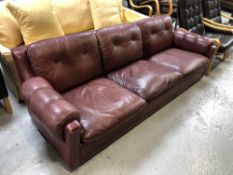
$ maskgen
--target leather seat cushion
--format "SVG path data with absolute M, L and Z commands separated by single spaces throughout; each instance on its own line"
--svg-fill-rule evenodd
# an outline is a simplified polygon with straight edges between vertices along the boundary
M 224 51 L 229 48 L 229 47 L 233 45 L 233 38 L 232 34 L 228 34 L 214 33 L 209 33 L 207 32 L 203 35 L 210 38 L 218 38 L 220 40 L 221 44 L 219 51 Z
M 110 80 L 106 78 L 98 78 L 98 79 L 91 81 L 88 83 L 70 91 L 62 95 L 72 104 L 76 107 L 80 114 L 80 121 L 82 128 L 82 132 L 81 137 L 83 142 L 87 143 L 95 140 L 103 136 L 116 126 L 119 126 L 120 123 L 133 117 L 143 110 L 143 109 L 146 104 L 145 100 L 141 98 Z
M 179 49 L 175 48 L 171 48 L 157 54 L 151 57 L 150 60 L 161 64 L 169 67 L 172 69 L 177 71 L 181 73 L 185 76 L 192 73 L 199 68 L 204 67 L 202 66 L 207 66 L 208 62 L 208 58 L 202 55 L 198 54 L 192 52 Z
M 116 71 L 109 74 L 108 73 L 108 78 L 116 82 L 122 86 L 137 94 L 143 98 L 147 100 L 150 100 L 154 98 L 173 86 L 174 86 L 182 80 L 182 74 L 179 73 L 155 62 L 143 60 L 136 62 L 126 67 Z

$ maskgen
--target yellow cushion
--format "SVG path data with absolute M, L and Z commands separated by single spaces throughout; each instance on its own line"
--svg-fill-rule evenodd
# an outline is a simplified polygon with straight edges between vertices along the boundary
M 117 24 L 121 24 L 121 14 L 119 6 L 119 1 L 117 0 L 89 0 L 91 9 L 91 12 L 94 24 L 94 28 L 97 29 Z
M 117 0 L 118 4 L 118 7 L 120 12 L 121 22 L 123 22 L 124 16 L 124 11 L 123 13 L 124 8 L 122 2 L 122 0 Z
M 90 7 L 89 2 L 89 0 L 51 0 L 51 2 L 53 6 L 60 23 L 65 34 L 69 34 L 77 32 L 86 31 L 84 30 L 94 29 L 94 25 L 92 19 Z
M 6 47 L 8 48 L 12 48 L 16 47 L 22 43 L 23 43 L 23 40 L 20 32 L 19 27 L 17 22 L 6 7 L 6 5 L 5 1 L 1 2 L 0 3 L 0 43 Z
M 23 36 L 24 41 L 26 45 L 45 39 L 58 37 L 64 35 L 64 33 L 59 23 L 51 4 L 49 0 L 19 0 L 15 1 L 9 1 L 7 4 L 8 9 L 9 9 L 18 22 L 20 27 L 21 32 Z
M 148 18 L 148 16 L 142 14 L 132 10 L 124 7 L 123 10 L 123 23 L 128 23 L 137 21 L 143 19 Z

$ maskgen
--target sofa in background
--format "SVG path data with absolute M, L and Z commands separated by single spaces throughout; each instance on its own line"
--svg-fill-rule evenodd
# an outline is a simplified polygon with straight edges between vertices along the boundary
M 217 50 L 216 45 L 208 39 L 184 30 L 173 31 L 172 21 L 169 15 L 144 19 L 134 23 L 117 25 L 98 30 L 79 33 L 53 39 L 44 40 L 33 44 L 12 49 L 12 54 L 17 67 L 22 84 L 22 93 L 33 121 L 45 138 L 55 149 L 70 168 L 74 169 L 81 165 L 152 114 L 157 110 L 162 107 L 202 78 L 206 71 Z

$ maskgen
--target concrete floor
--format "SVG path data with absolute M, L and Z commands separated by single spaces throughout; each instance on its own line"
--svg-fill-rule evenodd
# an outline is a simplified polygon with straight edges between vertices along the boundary
M 24 105 L 20 105 L 12 95 L 10 97 L 14 111 L 14 115 L 8 115 L 0 107 L 0 175 L 9 175 L 14 174 L 25 175 L 64 175 L 68 174 L 85 175 L 233 175 L 233 66 L 233 54 L 232 58 L 223 63 L 219 64 L 212 72 L 211 77 L 204 77 L 201 81 L 135 128 L 85 164 L 77 170 L 72 173 L 66 170 L 55 152 L 45 141 L 35 128 L 32 123 Z

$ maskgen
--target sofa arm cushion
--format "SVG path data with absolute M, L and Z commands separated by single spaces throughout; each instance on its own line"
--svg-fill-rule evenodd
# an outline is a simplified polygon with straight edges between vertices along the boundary
M 184 29 L 179 29 L 174 32 L 174 41 L 175 47 L 185 50 L 193 52 L 207 56 L 208 58 L 212 58 L 217 51 L 218 50 L 218 46 L 216 44 L 212 39 L 198 35 L 199 34 L 192 33 Z
M 61 95 L 56 92 L 48 82 L 44 79 L 39 77 L 35 77 L 35 78 L 30 79 L 23 83 L 22 88 L 22 93 L 30 112 L 32 112 L 34 117 L 38 117 L 36 118 L 55 136 L 61 139 L 63 139 L 63 132 L 66 125 L 71 122 L 75 120 L 81 121 L 80 120 L 80 116 L 78 112 L 74 106 L 64 99 Z

